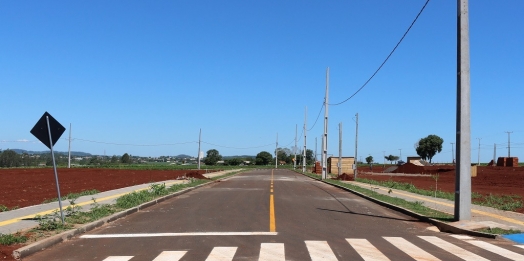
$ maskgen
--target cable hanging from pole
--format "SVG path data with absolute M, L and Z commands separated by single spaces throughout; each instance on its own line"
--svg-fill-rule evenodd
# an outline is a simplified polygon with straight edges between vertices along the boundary
M 362 90 L 374 77 L 381 69 L 389 59 L 407 35 L 426 7 L 430 0 L 427 0 L 426 2 L 413 21 L 399 41 L 393 49 L 382 63 L 378 68 L 364 84 L 354 93 L 348 98 L 345 100 L 341 102 L 332 104 L 328 104 L 334 106 L 342 104 L 346 102 L 352 98 Z
M 319 112 L 315 121 L 313 125 L 310 129 L 307 129 L 307 131 L 311 131 L 315 126 L 322 112 L 325 105 L 325 102 L 323 102 Z

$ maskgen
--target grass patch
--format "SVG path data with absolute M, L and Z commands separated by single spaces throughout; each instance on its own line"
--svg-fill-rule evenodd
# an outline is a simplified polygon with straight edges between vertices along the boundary
M 402 199 L 385 195 L 380 194 L 371 190 L 357 186 L 349 184 L 336 180 L 327 179 L 325 182 L 341 186 L 363 194 L 372 198 L 394 205 L 404 208 L 425 216 L 431 218 L 443 221 L 453 221 L 454 217 L 449 214 L 434 210 L 425 206 L 421 201 L 412 202 Z M 320 180 L 320 176 L 315 174 L 309 173 L 304 174 L 315 179 Z
M 487 228 L 475 230 L 475 231 L 492 234 L 501 235 L 517 234 L 522 232 L 520 230 L 516 230 L 510 229 L 508 230 L 496 227 L 494 228 Z
M 23 235 L 19 232 L 18 232 L 14 234 L 1 234 L 0 232 L 0 245 L 10 245 L 24 243 L 28 240 L 28 237 L 24 235 Z

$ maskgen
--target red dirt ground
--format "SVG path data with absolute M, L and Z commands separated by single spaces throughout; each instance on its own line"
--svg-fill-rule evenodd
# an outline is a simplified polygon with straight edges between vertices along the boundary
M 485 167 L 477 167 L 477 176 L 471 178 L 472 191 L 485 195 L 491 194 L 498 195 L 518 195 L 524 198 L 524 167 Z M 375 175 L 365 174 L 370 171 L 362 169 L 356 177 L 383 181 L 390 180 L 400 182 L 411 183 L 420 189 L 435 190 L 435 179 L 430 176 L 397 176 L 393 173 L 390 175 Z M 455 170 L 439 172 L 439 175 L 437 188 L 443 191 L 453 193 L 455 190 Z M 378 173 L 383 169 L 373 167 L 373 172 Z M 524 214 L 524 208 L 516 211 Z
M 200 179 L 206 178 L 200 174 L 207 172 L 204 170 L 139 170 L 115 169 L 65 168 L 63 169 L 58 169 L 58 173 L 61 195 L 95 189 L 101 192 L 135 185 L 168 180 L 172 180 L 185 175 Z M 33 205 L 40 204 L 47 199 L 57 198 L 56 185 L 54 176 L 54 172 L 52 168 L 34 168 L 32 169 L 0 169 L 0 205 L 3 205 L 10 209 L 16 207 L 20 208 Z

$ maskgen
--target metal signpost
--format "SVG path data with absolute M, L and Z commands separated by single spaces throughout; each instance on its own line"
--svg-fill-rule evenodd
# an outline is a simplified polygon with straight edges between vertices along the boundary
M 57 121 L 47 112 L 42 116 L 30 132 L 39 140 L 51 150 L 51 155 L 52 159 L 57 191 L 62 223 L 64 225 L 64 217 L 61 200 L 59 184 L 57 171 L 53 148 L 54 145 L 65 131 L 65 128 Z

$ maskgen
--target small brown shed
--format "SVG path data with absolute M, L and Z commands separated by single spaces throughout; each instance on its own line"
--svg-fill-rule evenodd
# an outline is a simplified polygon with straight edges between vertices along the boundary
M 354 157 L 341 157 L 341 172 L 340 174 L 346 173 L 347 174 L 354 174 L 353 165 L 355 162 Z M 328 173 L 339 174 L 338 171 L 338 167 L 339 157 L 329 157 L 327 160 L 327 169 Z

